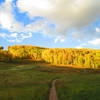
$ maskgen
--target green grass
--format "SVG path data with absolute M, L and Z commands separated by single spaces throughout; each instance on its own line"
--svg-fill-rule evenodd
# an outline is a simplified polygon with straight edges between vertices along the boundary
M 59 79 L 56 84 L 56 87 L 58 95 L 59 100 L 100 100 L 100 70 L 81 69 L 69 68 L 65 67 L 49 66 L 43 66 L 31 64 L 30 65 L 10 64 L 0 63 L 0 100 L 48 100 L 50 87 L 51 87 L 51 81 L 55 78 L 59 78 Z

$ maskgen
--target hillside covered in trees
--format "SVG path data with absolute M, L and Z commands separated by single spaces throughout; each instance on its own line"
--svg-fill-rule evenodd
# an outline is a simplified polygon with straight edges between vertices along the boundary
M 0 47 L 0 61 L 3 62 L 9 62 L 14 63 L 23 62 L 27 63 L 25 62 L 30 62 L 30 61 L 34 63 L 42 62 L 42 63 L 59 64 L 71 65 L 80 66 L 86 68 L 100 68 L 100 50 L 90 49 L 74 49 L 70 48 L 72 49 L 66 48 L 67 49 L 55 48 L 47 48 L 32 46 L 26 45 L 28 46 L 24 45 L 17 45 L 13 46 L 9 46 L 7 50 L 3 50 L 3 47 Z

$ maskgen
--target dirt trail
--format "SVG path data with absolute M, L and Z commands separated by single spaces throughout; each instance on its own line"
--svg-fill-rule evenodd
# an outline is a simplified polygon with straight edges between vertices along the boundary
M 55 80 L 53 80 L 51 89 L 50 90 L 49 100 L 58 100 L 58 99 L 56 91 L 55 84 L 57 80 L 56 78 Z

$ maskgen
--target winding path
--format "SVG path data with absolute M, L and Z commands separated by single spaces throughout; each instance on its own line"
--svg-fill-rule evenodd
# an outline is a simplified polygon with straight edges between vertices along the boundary
M 49 100 L 58 100 L 58 99 L 56 91 L 55 84 L 57 80 L 56 78 L 55 80 L 53 80 L 51 89 L 50 90 Z

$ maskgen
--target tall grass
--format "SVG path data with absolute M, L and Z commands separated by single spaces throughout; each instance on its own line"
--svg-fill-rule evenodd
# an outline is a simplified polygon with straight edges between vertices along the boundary
M 32 64 L 28 65 L 21 65 L 5 64 L 1 64 L 0 67 L 3 67 L 1 68 L 0 69 L 0 100 L 48 100 L 50 87 L 51 87 L 51 81 L 55 78 L 59 78 L 59 79 L 56 84 L 56 87 L 58 95 L 59 100 L 100 100 L 100 94 L 99 96 L 100 90 L 100 70 L 82 69 L 69 68 L 65 67 L 45 66 L 41 66 Z M 3 69 L 4 65 L 6 67 Z

